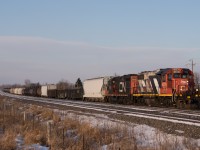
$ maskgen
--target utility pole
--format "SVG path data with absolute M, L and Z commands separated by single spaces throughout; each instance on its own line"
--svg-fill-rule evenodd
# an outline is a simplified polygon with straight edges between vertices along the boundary
M 195 65 L 192 58 L 191 61 L 192 71 L 193 73 L 193 69 L 196 64 Z
M 194 65 L 195 67 L 196 63 L 194 63 L 193 59 L 188 60 L 192 63 L 188 63 L 187 65 L 191 66 L 192 70 L 193 73 L 194 71 Z

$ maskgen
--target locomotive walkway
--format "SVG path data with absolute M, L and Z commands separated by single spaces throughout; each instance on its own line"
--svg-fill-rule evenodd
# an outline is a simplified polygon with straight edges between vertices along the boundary
M 198 133 L 200 133 L 200 111 L 198 110 L 184 110 L 172 108 L 166 108 L 152 107 L 142 106 L 124 105 L 104 103 L 91 102 L 68 100 L 53 99 L 49 98 L 33 97 L 26 96 L 16 95 L 11 94 L 0 91 L 0 95 L 12 98 L 13 100 L 18 99 L 22 101 L 35 102 L 47 105 L 50 105 L 63 106 L 73 110 L 81 110 L 88 111 L 92 113 L 101 113 L 106 115 L 109 117 L 119 119 L 124 121 L 128 121 L 133 122 L 137 120 L 138 122 L 152 125 L 159 126 L 161 124 L 165 125 L 169 127 L 170 126 L 170 131 L 172 127 L 174 131 L 177 130 L 183 130 L 185 133 L 188 132 L 188 134 L 192 134 L 192 137 L 199 138 L 200 138 L 200 136 Z M 172 123 L 175 126 L 171 127 Z M 197 134 L 198 135 L 194 135 L 196 132 Z M 186 129 L 188 131 L 185 131 L 185 127 Z

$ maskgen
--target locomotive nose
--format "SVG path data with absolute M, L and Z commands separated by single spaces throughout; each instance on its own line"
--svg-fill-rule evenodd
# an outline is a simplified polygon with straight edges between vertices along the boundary
M 182 95 L 183 93 L 188 91 L 188 89 L 189 81 L 186 79 L 183 80 L 183 78 L 180 82 L 180 83 L 178 87 L 179 90 Z

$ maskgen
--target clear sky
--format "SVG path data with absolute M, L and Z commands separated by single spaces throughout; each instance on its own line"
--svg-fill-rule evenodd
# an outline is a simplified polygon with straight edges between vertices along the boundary
M 200 38 L 200 0 L 139 0 L 98 0 L 58 0 L 19 0 L 15 1 L 7 0 L 0 3 L 0 84 L 23 83 L 25 79 L 29 79 L 33 82 L 50 83 L 55 83 L 62 79 L 73 82 L 79 77 L 83 80 L 87 78 L 109 75 L 113 75 L 116 73 L 120 75 L 131 73 L 137 73 L 146 70 L 154 70 L 159 68 L 172 67 L 185 67 L 191 58 L 196 62 L 195 71 L 200 72 Z

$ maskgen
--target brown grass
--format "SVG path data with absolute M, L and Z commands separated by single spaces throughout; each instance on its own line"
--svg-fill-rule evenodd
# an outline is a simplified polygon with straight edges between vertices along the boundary
M 16 149 L 16 144 L 15 140 L 17 135 L 20 134 L 24 137 L 24 145 L 36 144 L 47 145 L 51 146 L 52 150 L 66 149 L 67 150 L 81 150 L 83 149 L 88 150 L 101 149 L 102 145 L 107 145 L 108 150 L 152 150 L 152 148 L 145 148 L 137 145 L 136 134 L 135 136 L 134 130 L 130 130 L 126 127 L 120 125 L 112 127 L 105 124 L 104 127 L 93 127 L 88 123 L 79 121 L 78 117 L 72 118 L 67 117 L 63 120 L 61 120 L 61 115 L 48 108 L 43 108 L 40 106 L 24 104 L 19 102 L 12 102 L 7 99 L 0 97 L 0 128 L 6 127 L 4 134 L 0 135 L 0 148 L 4 150 Z M 159 144 L 157 148 L 153 149 L 162 150 L 176 149 L 178 142 L 175 140 L 172 146 L 168 138 L 164 142 L 160 139 L 162 138 L 159 131 L 156 136 L 156 139 Z M 193 149 L 197 146 L 192 143 L 190 139 L 185 138 L 183 142 L 188 149 Z M 50 121 L 51 123 L 49 127 L 47 127 L 47 121 Z M 26 112 L 26 120 L 24 120 L 24 112 Z M 141 133 L 141 137 L 145 138 L 145 134 Z
M 0 146 L 2 150 L 8 150 L 15 149 L 16 148 L 16 144 L 15 139 L 17 134 L 14 130 L 14 133 L 12 129 L 9 129 L 5 131 L 4 136 L 3 135 L 0 139 Z

